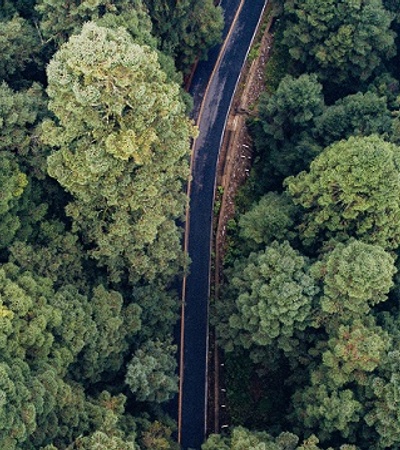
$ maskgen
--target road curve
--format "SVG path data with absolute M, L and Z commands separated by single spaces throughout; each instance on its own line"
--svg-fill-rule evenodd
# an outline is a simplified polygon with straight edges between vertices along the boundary
M 191 168 L 192 178 L 190 189 L 190 207 L 186 225 L 185 248 L 191 258 L 190 274 L 184 281 L 182 291 L 183 300 L 181 334 L 180 394 L 178 418 L 178 439 L 183 449 L 200 449 L 205 439 L 206 415 L 208 333 L 208 302 L 210 287 L 210 249 L 216 167 L 220 147 L 230 106 L 239 77 L 261 16 L 268 0 L 241 0 L 236 19 L 218 58 L 211 78 L 208 84 L 201 78 L 200 85 L 196 84 L 196 75 L 194 81 L 195 116 L 198 120 L 199 134 L 194 146 Z M 229 10 L 231 1 L 227 0 L 221 5 Z M 198 105 L 202 97 L 201 110 Z

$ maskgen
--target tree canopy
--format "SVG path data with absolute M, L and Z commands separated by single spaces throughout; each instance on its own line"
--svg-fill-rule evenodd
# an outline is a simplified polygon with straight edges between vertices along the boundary
M 322 2 L 316 2 L 312 0 L 288 0 L 284 5 L 289 22 L 284 32 L 284 41 L 287 46 L 292 57 L 304 65 L 307 71 L 316 72 L 323 77 L 338 84 L 348 79 L 357 80 L 367 80 L 383 59 L 395 55 L 394 34 L 390 27 L 393 16 L 384 7 L 381 0 L 345 0 L 338 2 L 334 0 L 329 0 Z
M 235 305 L 234 312 L 228 318 L 230 327 L 234 345 L 239 345 L 249 348 L 251 344 L 266 346 L 276 341 L 281 348 L 290 349 L 290 341 L 296 330 L 304 330 L 309 322 L 312 297 L 317 292 L 313 279 L 307 272 L 307 260 L 294 250 L 287 241 L 280 244 L 274 242 L 264 250 L 257 253 L 253 253 L 246 259 L 237 263 L 232 270 L 231 277 L 231 285 L 232 291 L 230 295 Z M 228 336 L 228 329 L 220 338 L 225 341 Z
M 285 180 L 285 184 L 295 203 L 301 205 L 304 211 L 303 222 L 299 227 L 300 235 L 306 243 L 311 243 L 324 239 L 334 238 L 341 241 L 352 237 L 360 239 L 368 243 L 377 244 L 389 250 L 398 247 L 400 236 L 399 220 L 400 216 L 399 191 L 399 148 L 374 135 L 369 137 L 351 137 L 346 141 L 340 141 L 327 148 L 311 163 L 309 172 L 304 171 L 295 177 L 290 177 Z
M 42 128 L 42 138 L 56 150 L 48 159 L 49 174 L 58 180 L 75 198 L 66 209 L 86 243 L 92 247 L 90 254 L 108 268 L 112 277 L 117 279 L 126 267 L 132 278 L 142 277 L 154 279 L 160 268 L 179 264 L 179 232 L 173 221 L 182 214 L 184 203 L 182 185 L 188 174 L 189 139 L 194 130 L 185 116 L 185 107 L 180 97 L 178 85 L 168 82 L 157 61 L 157 54 L 146 47 L 133 43 L 129 35 L 121 30 L 115 31 L 89 23 L 84 26 L 81 34 L 74 36 L 56 54 L 48 68 L 50 107 L 57 117 L 57 122 L 45 121 Z

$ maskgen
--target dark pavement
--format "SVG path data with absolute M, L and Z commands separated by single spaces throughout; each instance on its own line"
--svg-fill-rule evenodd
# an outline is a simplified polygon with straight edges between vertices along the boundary
M 184 349 L 184 361 L 182 395 L 181 442 L 183 449 L 200 449 L 205 439 L 206 411 L 208 328 L 208 311 L 211 233 L 216 165 L 228 113 L 236 85 L 258 22 L 267 0 L 244 0 L 244 4 L 219 65 L 210 84 L 204 103 L 199 125 L 200 133 L 195 145 L 192 173 L 193 177 L 190 200 L 188 251 L 191 258 L 190 274 L 187 278 L 185 294 Z M 211 54 L 205 68 L 201 64 L 191 83 L 195 102 L 194 117 L 198 116 L 200 102 L 205 93 L 208 77 L 218 56 L 218 52 Z M 221 4 L 230 12 L 226 15 L 232 19 L 239 4 L 239 0 L 226 0 Z

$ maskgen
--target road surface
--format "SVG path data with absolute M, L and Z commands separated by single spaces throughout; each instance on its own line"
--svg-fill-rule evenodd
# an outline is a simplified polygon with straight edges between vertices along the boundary
M 208 304 L 210 285 L 210 249 L 216 167 L 220 147 L 230 106 L 238 80 L 258 24 L 267 0 L 227 0 L 221 4 L 233 19 L 232 10 L 238 10 L 237 17 L 222 49 L 220 59 L 214 54 L 210 55 L 209 64 L 215 65 L 211 80 L 207 86 L 207 67 L 204 73 L 199 65 L 199 74 L 194 76 L 192 83 L 195 104 L 194 117 L 198 119 L 199 135 L 195 143 L 192 161 L 192 180 L 190 188 L 190 206 L 186 229 L 186 248 L 192 261 L 189 274 L 183 284 L 184 310 L 182 316 L 181 366 L 180 370 L 181 382 L 178 423 L 178 437 L 183 449 L 200 449 L 205 439 L 206 417 L 208 330 Z M 199 104 L 203 100 L 201 108 Z

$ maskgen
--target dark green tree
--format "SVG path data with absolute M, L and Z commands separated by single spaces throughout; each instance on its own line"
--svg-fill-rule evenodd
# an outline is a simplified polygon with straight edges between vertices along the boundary
M 387 99 L 372 92 L 363 93 L 359 92 L 356 94 L 347 96 L 339 100 L 333 105 L 325 109 L 324 113 L 315 119 L 317 139 L 324 147 L 340 140 L 349 138 L 351 136 L 367 136 L 373 134 L 377 134 L 383 137 L 391 134 L 393 118 L 391 112 L 387 106 Z
M 376 447 L 378 449 L 397 448 L 400 438 L 400 429 L 399 425 L 400 415 L 400 403 L 399 399 L 400 385 L 399 371 L 400 363 L 400 355 L 396 347 L 392 351 L 388 353 L 384 368 L 381 372 L 380 376 L 373 377 L 370 381 L 370 386 L 375 397 L 373 401 L 371 410 L 365 415 L 365 420 L 368 425 L 375 428 L 379 436 Z
M 321 149 L 313 140 L 311 132 L 315 124 L 315 119 L 323 112 L 324 102 L 322 91 L 322 86 L 318 81 L 316 75 L 304 74 L 297 78 L 286 76 L 280 83 L 277 90 L 272 94 L 261 97 L 259 108 L 259 115 L 262 126 L 263 135 L 257 136 L 258 150 L 266 153 L 265 165 L 272 165 L 275 175 L 283 177 L 296 174 L 302 170 L 306 169 L 311 161 Z
M 153 42 L 151 35 L 151 24 L 150 19 L 141 0 L 118 0 L 114 1 L 100 0 L 74 0 L 67 2 L 61 3 L 56 0 L 38 0 L 35 7 L 40 17 L 40 29 L 44 39 L 54 41 L 58 46 L 67 41 L 72 34 L 79 33 L 86 22 L 94 21 L 100 25 L 112 27 L 124 27 L 139 44 L 149 44 Z
M 141 308 L 134 304 L 127 309 L 123 307 L 123 298 L 119 292 L 107 290 L 101 285 L 94 288 L 90 300 L 88 312 L 86 318 L 87 328 L 92 327 L 92 331 L 80 353 L 75 365 L 70 369 L 78 380 L 89 380 L 93 382 L 99 381 L 105 374 L 107 379 L 112 374 L 116 374 L 121 369 L 124 357 L 128 349 L 127 340 L 128 331 L 131 337 L 137 333 L 141 325 L 140 318 Z M 65 329 L 63 335 L 69 331 Z M 126 327 L 128 322 L 131 328 Z M 83 309 L 86 304 L 82 303 Z
M 323 2 L 316 2 L 312 0 L 290 0 L 285 2 L 285 14 L 288 20 L 284 35 L 284 41 L 287 46 L 292 57 L 303 64 L 306 71 L 311 72 L 316 72 L 322 77 L 334 83 L 342 83 L 348 80 L 355 82 L 368 79 L 381 62 L 395 54 L 394 38 L 395 34 L 390 28 L 392 16 L 384 7 L 381 0 L 345 0 L 338 2 L 334 0 L 327 0 Z
M 149 10 L 153 25 L 155 35 L 159 38 L 161 50 L 174 58 L 179 69 L 187 72 L 190 68 L 197 58 L 203 59 L 206 57 L 208 49 L 219 41 L 223 24 L 222 9 L 215 6 L 213 0 L 144 0 Z
M 34 234 L 34 243 L 31 238 L 29 243 L 24 240 L 16 240 L 9 249 L 10 251 L 10 262 L 14 262 L 22 268 L 33 272 L 43 277 L 51 279 L 55 287 L 59 288 L 64 285 L 73 285 L 80 288 L 83 292 L 88 293 L 89 285 L 88 280 L 84 268 L 87 258 L 77 235 L 66 230 L 66 226 L 59 221 L 51 221 L 41 220 L 36 229 Z M 19 238 L 22 231 L 18 231 Z
M 23 72 L 28 66 L 39 62 L 40 41 L 38 32 L 27 20 L 17 15 L 9 19 L 4 18 L 0 20 L 0 50 L 2 57 L 0 63 L 0 79 L 16 85 L 23 77 Z
M 19 207 L 18 200 L 22 194 L 28 182 L 26 175 L 20 171 L 19 167 L 11 155 L 1 152 L 0 155 L 0 184 L 2 188 L 2 194 L 0 200 L 0 248 L 3 249 L 7 247 L 12 241 L 21 225 L 17 213 Z
M 239 234 L 249 248 L 253 250 L 259 250 L 264 246 L 269 244 L 274 240 L 281 241 L 287 239 L 289 240 L 295 236 L 294 229 L 295 217 L 297 209 L 286 193 L 278 194 L 274 192 L 269 192 L 264 196 L 247 212 L 239 217 Z

